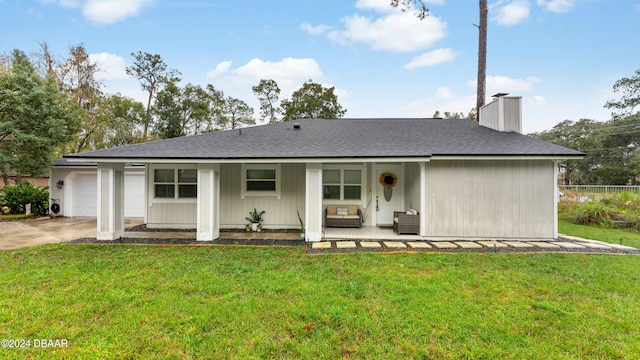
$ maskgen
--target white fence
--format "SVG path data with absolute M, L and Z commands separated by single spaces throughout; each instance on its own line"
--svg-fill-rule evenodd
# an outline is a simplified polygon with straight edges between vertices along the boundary
M 561 199 L 581 202 L 588 201 L 599 196 L 627 192 L 638 194 L 640 194 L 640 186 L 614 185 L 557 185 L 561 194 Z
M 640 195 L 640 186 L 620 185 L 558 185 L 560 191 L 569 191 L 579 193 L 611 194 L 625 192 L 632 192 Z

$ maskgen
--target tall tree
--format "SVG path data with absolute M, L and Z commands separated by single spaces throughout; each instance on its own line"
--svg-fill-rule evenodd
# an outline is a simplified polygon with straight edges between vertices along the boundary
M 88 109 L 94 106 L 97 98 L 101 95 L 101 90 L 102 84 L 95 78 L 95 74 L 100 70 L 96 62 L 90 60 L 89 56 L 83 44 L 70 47 L 70 57 L 61 66 L 60 76 L 63 90 L 69 93 L 70 97 L 82 108 Z
M 224 129 L 235 129 L 245 125 L 252 125 L 256 123 L 253 117 L 254 110 L 242 100 L 230 97 L 225 98 L 224 113 L 223 118 L 225 122 L 222 125 Z
M 59 72 L 60 62 L 56 55 L 52 53 L 49 47 L 48 43 L 44 42 L 39 43 L 40 47 L 40 51 L 32 53 L 32 62 L 35 68 L 39 75 L 43 78 L 49 78 L 53 80 L 58 84 L 60 83 Z
M 141 142 L 143 141 L 141 127 L 146 116 L 146 112 L 143 104 L 131 98 L 118 94 L 109 95 L 102 98 L 99 107 L 101 116 L 109 121 L 110 126 L 99 130 L 101 131 L 94 137 L 95 141 L 94 148 L 98 149 L 122 146 Z M 100 140 L 99 144 L 96 140 Z
M 262 120 L 268 119 L 268 123 L 274 123 L 278 121 L 277 117 L 281 110 L 276 105 L 281 91 L 276 82 L 270 79 L 269 80 L 261 79 L 258 85 L 252 87 L 253 92 L 260 102 L 260 115 Z
M 152 104 L 158 91 L 162 89 L 167 84 L 173 82 L 179 82 L 181 73 L 177 70 L 173 69 L 169 69 L 160 55 L 138 51 L 137 53 L 130 53 L 134 58 L 133 65 L 126 68 L 126 72 L 129 76 L 137 78 L 140 81 L 142 89 L 148 93 L 146 112 L 146 117 L 143 126 L 143 138 L 147 139 L 148 130 L 151 125 L 152 119 Z
M 156 102 L 152 112 L 157 118 L 157 119 L 154 125 L 154 133 L 162 139 L 177 137 L 185 135 L 181 122 L 182 116 L 182 93 L 180 88 L 174 83 L 168 83 L 157 95 Z
M 638 106 L 640 106 L 640 69 L 635 71 L 634 76 L 628 78 L 624 77 L 615 82 L 613 86 L 613 91 L 616 93 L 621 93 L 622 95 L 620 100 L 611 100 L 606 103 L 604 107 L 611 109 L 620 110 L 621 112 L 614 115 L 629 115 L 633 114 Z
M 487 19 L 488 9 L 487 0 L 479 0 L 479 25 L 475 25 L 479 28 L 478 53 L 477 84 L 475 118 L 478 122 L 480 120 L 479 111 L 481 107 L 485 105 L 486 91 L 486 77 L 487 35 Z M 425 19 L 430 14 L 428 9 L 422 0 L 391 0 L 391 7 L 400 7 L 403 12 L 410 8 L 416 8 L 416 16 L 421 20 Z
M 402 11 L 406 11 L 407 9 L 414 8 L 416 9 L 416 16 L 421 20 L 425 19 L 429 14 L 429 10 L 425 5 L 423 0 L 391 0 L 391 7 L 399 7 Z
M 598 184 L 597 180 L 593 177 L 593 170 L 602 166 L 603 157 L 602 159 L 603 152 L 602 137 L 603 123 L 588 119 L 582 119 L 576 122 L 569 120 L 562 121 L 549 130 L 537 133 L 529 134 L 532 136 L 548 142 L 585 152 L 588 155 L 582 160 L 564 160 L 559 162 L 560 171 L 563 175 L 565 185 L 576 184 Z
M 283 121 L 287 121 L 300 118 L 339 118 L 343 117 L 347 110 L 339 104 L 337 96 L 334 92 L 334 87 L 327 88 L 308 79 L 302 87 L 294 92 L 290 100 L 286 99 L 281 102 L 281 107 L 284 114 Z
M 488 11 L 487 0 L 479 0 L 479 26 L 478 57 L 477 80 L 477 91 L 476 112 L 477 116 L 475 120 L 480 121 L 480 109 L 485 105 L 486 91 L 486 68 L 487 46 L 487 17 Z
M 72 138 L 79 129 L 79 118 L 77 109 L 65 94 L 59 92 L 52 81 L 40 77 L 25 54 L 18 50 L 14 50 L 10 58 L 10 63 L 7 71 L 0 71 L 0 172 L 6 180 L 7 172 L 11 171 L 23 176 L 28 175 L 42 176 L 52 164 L 58 149 Z
M 108 119 L 101 118 L 97 114 L 97 107 L 102 95 L 101 88 L 104 86 L 96 79 L 95 75 L 99 71 L 99 67 L 96 62 L 91 60 L 83 44 L 70 47 L 70 56 L 60 66 L 56 77 L 60 89 L 68 94 L 78 107 L 82 118 L 82 126 L 75 145 L 72 151 L 77 152 L 95 149 L 88 145 L 91 143 L 90 138 L 95 134 L 97 129 L 108 126 Z M 43 49 L 43 53 L 47 66 L 50 66 L 47 53 L 48 49 Z

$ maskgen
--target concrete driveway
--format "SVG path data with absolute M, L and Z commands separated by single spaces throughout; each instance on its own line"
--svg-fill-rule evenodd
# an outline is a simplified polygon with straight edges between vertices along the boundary
M 96 219 L 66 218 L 59 217 L 57 218 L 43 218 L 36 220 L 15 221 L 7 222 L 0 222 L 0 250 L 6 250 L 24 247 L 63 242 L 83 238 L 95 238 L 96 234 Z M 129 226 L 131 221 L 125 221 L 125 226 Z

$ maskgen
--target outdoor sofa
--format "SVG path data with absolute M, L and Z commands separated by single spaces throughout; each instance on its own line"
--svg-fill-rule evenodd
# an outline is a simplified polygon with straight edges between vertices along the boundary
M 325 223 L 325 227 L 361 227 L 362 215 L 360 208 L 358 206 L 348 205 L 330 205 L 326 207 L 324 219 Z

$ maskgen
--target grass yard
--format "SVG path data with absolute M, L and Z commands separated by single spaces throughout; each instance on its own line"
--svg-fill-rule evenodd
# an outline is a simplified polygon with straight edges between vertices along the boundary
M 598 227 L 591 225 L 582 225 L 574 224 L 568 221 L 560 220 L 558 226 L 559 233 L 569 235 L 612 243 L 625 245 L 637 248 L 640 248 L 640 233 L 635 231 L 620 229 L 610 229 Z
M 96 246 L 60 244 L 0 252 L 0 339 L 67 339 L 68 348 L 0 348 L 0 358 L 84 358 L 88 359 L 251 358 L 353 359 L 448 358 L 638 358 L 640 354 L 640 271 L 640 257 L 578 254 L 486 254 L 464 253 L 375 254 L 369 253 L 309 256 L 301 248 L 233 247 Z

